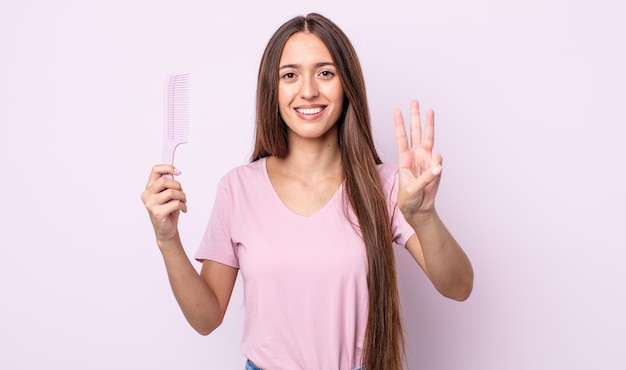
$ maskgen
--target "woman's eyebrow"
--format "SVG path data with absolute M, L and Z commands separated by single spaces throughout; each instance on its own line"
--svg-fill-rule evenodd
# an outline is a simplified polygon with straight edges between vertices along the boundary
M 289 68 L 297 69 L 301 67 L 301 65 L 297 64 L 285 64 L 279 67 L 280 70 L 284 69 Z M 318 68 L 328 66 L 335 66 L 335 64 L 331 62 L 319 62 L 314 65 L 315 68 Z

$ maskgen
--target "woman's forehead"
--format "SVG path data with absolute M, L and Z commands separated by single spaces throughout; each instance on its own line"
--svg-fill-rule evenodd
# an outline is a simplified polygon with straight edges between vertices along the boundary
M 284 45 L 280 60 L 280 65 L 282 66 L 287 64 L 292 65 L 318 64 L 321 63 L 332 63 L 332 58 L 328 49 L 322 40 L 315 34 L 308 32 L 298 32 L 291 36 Z

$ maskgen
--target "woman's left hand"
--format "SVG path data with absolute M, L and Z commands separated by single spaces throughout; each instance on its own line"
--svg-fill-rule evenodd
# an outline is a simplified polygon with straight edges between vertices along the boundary
M 429 109 L 426 113 L 426 120 L 424 129 L 422 133 L 419 103 L 414 99 L 411 103 L 410 122 L 410 144 L 407 136 L 403 117 L 400 110 L 396 109 L 394 113 L 394 120 L 398 151 L 399 182 L 398 197 L 398 206 L 407 220 L 412 219 L 421 215 L 426 215 L 434 211 L 434 203 L 440 180 L 440 176 L 442 169 L 442 158 L 440 154 L 432 152 L 434 141 L 434 112 Z

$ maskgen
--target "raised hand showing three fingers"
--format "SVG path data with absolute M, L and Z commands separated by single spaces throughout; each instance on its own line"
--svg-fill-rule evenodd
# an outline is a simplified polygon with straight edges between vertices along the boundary
M 413 99 L 410 109 L 410 143 L 407 135 L 403 116 L 400 110 L 396 109 L 394 113 L 394 120 L 398 151 L 399 182 L 398 197 L 398 206 L 407 220 L 421 214 L 434 211 L 434 203 L 439 184 L 442 167 L 442 156 L 438 153 L 433 153 L 434 137 L 434 112 L 429 109 L 426 113 L 425 125 L 422 131 L 419 103 Z

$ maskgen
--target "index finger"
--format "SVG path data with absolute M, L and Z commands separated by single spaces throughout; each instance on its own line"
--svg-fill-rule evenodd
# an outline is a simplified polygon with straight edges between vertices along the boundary
M 179 175 L 182 173 L 172 165 L 168 164 L 159 164 L 153 166 L 151 171 L 147 185 L 148 186 L 161 177 L 169 175 L 170 178 L 175 175 Z
M 426 120 L 423 137 L 422 147 L 428 151 L 432 151 L 434 144 L 434 112 L 432 109 L 428 109 L 426 115 Z

